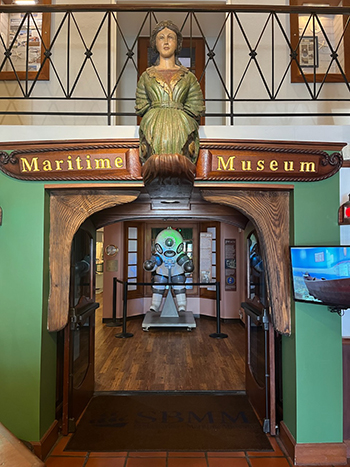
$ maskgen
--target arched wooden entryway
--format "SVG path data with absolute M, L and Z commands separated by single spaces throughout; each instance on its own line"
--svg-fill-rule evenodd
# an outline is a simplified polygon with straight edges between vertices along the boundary
M 206 190 L 201 192 L 204 200 L 214 203 L 227 205 L 238 209 L 250 219 L 256 227 L 262 245 L 263 258 L 266 269 L 267 289 L 274 329 L 282 334 L 290 334 L 291 330 L 290 305 L 290 283 L 289 250 L 289 191 L 245 189 L 246 190 Z
M 202 198 L 206 201 L 232 207 L 240 211 L 255 224 L 262 243 L 267 274 L 268 291 L 274 328 L 282 334 L 291 334 L 290 311 L 289 259 L 288 253 L 289 239 L 289 209 L 290 187 L 276 186 L 252 186 L 248 188 L 213 188 L 200 191 Z M 69 284 L 69 270 L 71 246 L 73 237 L 79 227 L 87 218 L 101 210 L 115 206 L 133 202 L 139 197 L 141 190 L 119 189 L 113 188 L 109 189 L 99 188 L 83 189 L 78 187 L 73 189 L 50 189 L 50 255 L 49 259 L 50 281 L 50 289 L 48 313 L 48 331 L 57 331 L 64 328 L 68 320 Z

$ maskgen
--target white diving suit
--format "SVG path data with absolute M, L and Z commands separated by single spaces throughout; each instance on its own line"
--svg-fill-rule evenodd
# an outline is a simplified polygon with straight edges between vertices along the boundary
M 185 273 L 191 273 L 194 269 L 193 262 L 184 251 L 184 243 L 182 235 L 177 231 L 170 227 L 159 232 L 155 240 L 155 250 L 150 259 L 145 261 L 143 266 L 145 270 L 153 273 L 152 282 L 152 289 L 153 293 L 152 298 L 152 303 L 150 307 L 150 311 L 158 312 L 159 310 L 167 283 L 180 284 L 178 285 L 173 285 L 178 311 L 186 311 L 186 289 L 184 285 L 186 280 Z

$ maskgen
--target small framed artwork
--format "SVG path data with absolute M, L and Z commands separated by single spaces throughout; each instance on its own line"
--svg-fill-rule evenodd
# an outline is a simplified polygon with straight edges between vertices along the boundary
M 236 281 L 236 239 L 225 239 L 225 291 L 236 291 L 236 286 L 237 288 Z
M 350 80 L 350 32 L 347 15 L 340 13 L 335 14 L 303 12 L 301 7 L 298 13 L 289 14 L 290 22 L 290 31 L 291 83 L 298 83 L 310 82 L 343 83 Z M 324 5 L 341 8 L 350 6 L 350 0 L 328 0 L 324 3 L 319 0 L 289 0 L 289 5 L 298 7 L 307 6 L 318 7 Z
M 300 66 L 304 68 L 319 67 L 318 46 L 318 36 L 305 36 L 301 38 L 299 47 L 300 53 Z
M 0 55 L 5 58 L 1 59 L 0 80 L 49 80 L 49 70 L 50 64 L 49 57 L 51 53 L 49 49 L 50 43 L 50 27 L 51 17 L 50 13 L 34 12 L 29 13 L 2 13 L 0 24 Z M 51 0 L 37 0 L 37 4 L 47 5 L 51 5 Z M 3 0 L 3 3 L 8 4 L 16 3 L 12 0 Z

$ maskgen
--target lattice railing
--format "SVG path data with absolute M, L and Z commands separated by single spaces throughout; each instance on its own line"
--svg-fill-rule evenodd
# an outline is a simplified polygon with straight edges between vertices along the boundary
M 206 101 L 206 123 L 233 124 L 239 119 L 254 119 L 302 117 L 350 117 L 348 106 L 350 98 L 350 30 L 349 21 L 350 7 L 276 6 L 248 6 L 205 4 L 200 8 L 197 4 L 143 5 L 37 5 L 28 7 L 9 5 L 0 5 L 0 114 L 3 118 L 13 116 L 40 117 L 66 117 L 101 118 L 105 124 L 136 122 L 134 103 L 135 88 L 147 51 L 140 39 L 147 37 L 157 21 L 167 18 L 175 19 L 188 43 L 183 59 L 196 74 L 202 86 Z

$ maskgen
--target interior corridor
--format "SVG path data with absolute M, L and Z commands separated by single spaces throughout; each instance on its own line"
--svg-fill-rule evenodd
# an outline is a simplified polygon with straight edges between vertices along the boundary
M 196 329 L 189 333 L 186 328 L 172 329 L 153 328 L 148 333 L 142 330 L 143 315 L 127 320 L 127 332 L 132 333 L 133 337 L 126 339 L 114 337 L 121 332 L 121 327 L 108 327 L 102 323 L 103 307 L 103 294 L 96 294 L 96 300 L 101 304 L 96 313 L 95 377 L 95 391 L 195 391 L 245 391 L 245 328 L 238 320 L 221 323 L 221 330 L 229 338 L 217 339 L 208 336 L 216 331 L 216 320 L 204 317 L 196 320 Z

